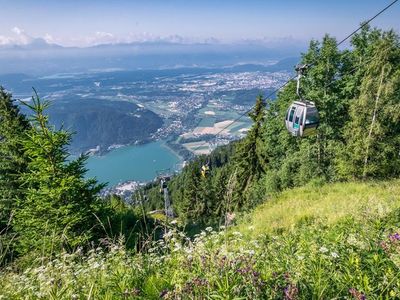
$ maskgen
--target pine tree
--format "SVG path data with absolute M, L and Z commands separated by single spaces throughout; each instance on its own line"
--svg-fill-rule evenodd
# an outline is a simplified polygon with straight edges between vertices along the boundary
M 343 157 L 338 166 L 340 174 L 345 177 L 361 178 L 394 176 L 400 174 L 400 158 L 399 154 L 400 142 L 400 57 L 399 37 L 393 32 L 382 33 L 382 38 L 373 44 L 372 58 L 367 65 L 360 89 L 360 94 L 358 98 L 353 100 L 350 111 L 351 121 L 346 125 L 345 134 L 347 142 L 346 149 L 343 153 Z
M 237 171 L 237 180 L 236 193 L 240 195 L 234 198 L 241 199 L 237 205 L 240 207 L 246 204 L 243 195 L 244 195 L 249 187 L 252 181 L 257 181 L 264 172 L 263 166 L 264 158 L 263 154 L 261 150 L 263 149 L 262 144 L 263 142 L 261 138 L 262 134 L 261 130 L 265 117 L 265 102 L 262 96 L 258 96 L 254 108 L 249 114 L 249 116 L 252 120 L 253 124 L 246 137 L 241 141 L 235 154 L 236 167 Z
M 0 234 L 3 229 L 9 223 L 16 205 L 17 198 L 23 199 L 23 191 L 20 180 L 20 175 L 25 171 L 27 164 L 27 158 L 22 151 L 21 140 L 29 128 L 29 124 L 24 115 L 20 113 L 18 106 L 14 104 L 14 101 L 11 94 L 7 92 L 0 85 Z
M 34 114 L 31 120 L 31 127 L 28 131 L 26 137 L 23 141 L 23 148 L 25 155 L 29 157 L 26 173 L 21 174 L 21 179 L 26 192 L 23 199 L 19 199 L 18 206 L 14 220 L 14 226 L 19 235 L 18 240 L 18 249 L 21 254 L 40 249 L 44 252 L 50 253 L 61 249 L 81 245 L 92 237 L 94 227 L 97 222 L 94 215 L 99 207 L 99 200 L 97 194 L 104 185 L 99 184 L 94 180 L 88 180 L 84 179 L 85 170 L 84 165 L 87 156 L 81 156 L 75 160 L 69 160 L 69 155 L 66 148 L 71 139 L 71 133 L 63 130 L 56 130 L 49 125 L 47 116 L 43 113 L 49 105 L 48 101 L 41 101 L 35 92 L 31 104 L 24 104 L 32 110 Z

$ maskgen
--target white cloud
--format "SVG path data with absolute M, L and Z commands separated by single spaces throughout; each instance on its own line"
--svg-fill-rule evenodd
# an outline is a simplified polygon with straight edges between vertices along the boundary
M 47 33 L 46 33 L 44 37 L 43 38 L 46 42 L 50 44 L 50 43 L 54 43 L 55 41 L 55 40 L 52 35 L 51 35 Z
M 34 39 L 33 37 L 29 35 L 22 29 L 18 27 L 15 27 L 11 29 L 12 34 L 11 36 L 7 36 L 1 35 L 0 38 L 0 45 L 26 45 L 32 42 Z
M 16 36 L 14 44 L 20 44 L 25 45 L 31 43 L 33 39 L 33 37 L 27 34 L 26 34 L 24 30 L 19 28 L 20 27 L 14 27 L 12 30 L 13 34 L 14 32 Z
M 22 33 L 24 31 L 20 29 L 21 28 L 15 27 L 12 29 L 12 33 L 13 32 L 18 35 Z
M 29 34 L 22 28 L 15 26 L 10 31 L 10 35 L 0 35 L 0 46 L 19 45 L 28 45 L 37 39 L 41 39 L 50 44 L 56 44 L 64 46 L 72 46 L 85 47 L 103 44 L 136 43 L 153 42 L 164 42 L 184 44 L 203 43 L 213 44 L 222 42 L 214 38 L 201 38 L 187 37 L 179 35 L 175 35 L 161 36 L 146 32 L 136 33 L 132 33 L 121 35 L 117 35 L 109 32 L 101 31 L 94 32 L 93 34 L 85 36 L 85 35 L 61 38 L 61 37 L 54 36 L 48 33 L 42 36 L 34 36 Z
M 9 45 L 11 42 L 10 38 L 5 36 L 0 35 L 0 45 Z

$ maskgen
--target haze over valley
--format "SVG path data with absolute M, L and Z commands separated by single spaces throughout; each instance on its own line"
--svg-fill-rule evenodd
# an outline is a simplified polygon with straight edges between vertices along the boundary
M 51 100 L 52 104 L 48 111 L 51 123 L 58 128 L 62 126 L 75 132 L 69 149 L 75 155 L 86 151 L 96 155 L 104 155 L 108 152 L 125 145 L 137 145 L 161 140 L 183 161 L 197 154 L 208 153 L 217 146 L 244 136 L 251 123 L 246 115 L 230 127 L 231 122 L 248 110 L 254 103 L 255 97 L 261 93 L 265 94 L 279 87 L 292 73 L 292 69 L 297 57 L 278 59 L 271 59 L 255 64 L 238 64 L 219 67 L 185 67 L 169 69 L 127 70 L 105 70 L 39 75 L 19 73 L 0 75 L 0 79 L 15 96 L 29 102 L 33 86 L 43 98 Z M 135 180 L 128 175 L 119 181 Z M 169 167 L 176 169 L 175 163 L 171 163 Z M 111 182 L 115 184 L 115 179 L 109 178 Z

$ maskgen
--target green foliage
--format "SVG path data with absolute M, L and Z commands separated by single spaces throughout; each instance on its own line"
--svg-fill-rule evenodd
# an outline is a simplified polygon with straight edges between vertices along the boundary
M 400 175 L 400 158 L 398 150 L 400 147 L 400 53 L 399 38 L 391 31 L 386 33 L 380 33 L 380 39 L 371 46 L 371 59 L 366 65 L 364 76 L 360 88 L 360 95 L 352 104 L 350 108 L 350 120 L 345 127 L 345 136 L 347 143 L 346 147 L 342 154 L 342 159 L 339 164 L 340 175 L 351 178 L 384 177 Z
M 22 254 L 35 252 L 52 253 L 64 248 L 76 247 L 85 243 L 92 237 L 93 229 L 97 222 L 95 216 L 100 207 L 99 200 L 97 194 L 103 186 L 98 184 L 95 180 L 88 180 L 84 179 L 85 170 L 84 165 L 87 156 L 82 156 L 75 160 L 69 161 L 66 147 L 70 142 L 71 134 L 63 130 L 56 130 L 48 125 L 48 117 L 43 113 L 50 103 L 46 101 L 42 102 L 36 94 L 31 104 L 25 103 L 34 113 L 31 122 L 31 127 L 27 132 L 22 142 L 24 154 L 29 158 L 25 172 L 20 174 L 21 185 L 25 191 L 23 197 L 18 197 L 18 204 L 13 221 L 13 225 L 18 235 L 18 251 Z
M 315 102 L 320 115 L 320 123 L 316 135 L 305 138 L 297 138 L 290 135 L 286 129 L 283 121 L 290 103 L 297 99 L 295 81 L 291 82 L 279 92 L 275 100 L 264 100 L 261 96 L 257 98 L 256 103 L 250 116 L 254 123 L 246 137 L 233 145 L 228 153 L 231 158 L 212 166 L 212 173 L 204 180 L 200 178 L 199 169 L 203 163 L 220 155 L 215 153 L 193 161 L 169 185 L 172 200 L 178 214 L 184 222 L 204 222 L 204 224 L 220 223 L 224 219 L 227 212 L 233 210 L 248 210 L 280 190 L 305 185 L 310 182 L 326 182 L 362 178 L 386 178 L 395 177 L 400 174 L 400 97 L 400 54 L 399 37 L 392 31 L 385 32 L 365 26 L 352 40 L 353 50 L 339 50 L 335 39 L 327 35 L 320 41 L 311 41 L 307 52 L 303 54 L 301 63 L 311 65 L 302 80 L 301 91 L 303 98 Z M 228 193 L 230 205 L 226 205 Z
M 15 104 L 11 94 L 6 92 L 0 85 L 0 234 L 3 233 L 11 222 L 12 215 L 16 205 L 16 198 L 23 196 L 19 174 L 25 171 L 28 160 L 22 149 L 21 143 L 21 139 L 25 133 L 29 128 L 29 124 L 25 117 L 20 112 L 18 108 Z
M 24 197 L 24 191 L 21 187 L 21 183 L 20 174 L 25 172 L 29 159 L 23 152 L 21 139 L 29 129 L 29 124 L 25 117 L 21 114 L 10 93 L 6 92 L 0 85 L 0 266 L 10 261 L 13 255 L 13 245 L 15 241 L 16 234 L 12 225 L 12 221 L 14 217 L 18 198 Z
M 263 154 L 263 141 L 261 138 L 261 131 L 265 118 L 265 102 L 262 96 L 258 96 L 254 108 L 249 114 L 250 117 L 253 121 L 253 126 L 249 131 L 245 139 L 242 140 L 238 145 L 234 157 L 235 164 L 234 168 L 237 173 L 236 183 L 234 192 L 236 195 L 237 202 L 235 206 L 239 208 L 248 206 L 247 191 L 251 189 L 252 183 L 258 181 L 260 177 L 264 172 L 264 167 L 267 159 Z
M 190 241 L 182 232 L 174 229 L 168 232 L 163 239 L 152 243 L 148 251 L 133 254 L 126 250 L 121 240 L 105 248 L 92 249 L 86 255 L 79 251 L 59 254 L 55 259 L 43 262 L 41 266 L 30 268 L 20 273 L 11 270 L 0 273 L 0 295 L 7 299 L 229 299 L 396 299 L 400 297 L 400 221 L 399 180 L 385 182 L 343 183 L 314 187 L 308 186 L 288 191 L 260 207 L 239 226 L 215 232 L 212 228 L 207 228 Z M 337 206 L 333 201 L 340 201 Z M 306 210 L 295 209 L 301 207 Z
M 127 204 L 124 199 L 116 195 L 107 195 L 102 201 L 102 209 L 98 216 L 98 220 L 101 225 L 100 231 L 96 234 L 100 239 L 101 244 L 110 244 L 115 243 L 121 239 L 124 239 L 124 246 L 128 249 L 139 249 L 143 246 L 142 243 L 157 237 L 156 226 L 152 220 L 153 219 L 148 218 L 142 203 L 136 203 L 135 206 Z

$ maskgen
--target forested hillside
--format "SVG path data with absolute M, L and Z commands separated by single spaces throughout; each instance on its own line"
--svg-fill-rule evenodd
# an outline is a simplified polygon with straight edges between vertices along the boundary
M 311 65 L 304 77 L 302 87 L 305 98 L 314 102 L 318 108 L 321 121 L 317 135 L 301 139 L 291 136 L 287 131 L 284 124 L 285 114 L 290 103 L 297 99 L 294 80 L 281 90 L 274 101 L 259 96 L 250 116 L 254 123 L 246 138 L 237 143 L 226 148 L 219 149 L 208 157 L 202 157 L 189 164 L 183 171 L 170 182 L 169 187 L 173 204 L 178 216 L 186 223 L 218 224 L 223 223 L 227 214 L 239 210 L 248 210 L 277 192 L 305 184 L 311 181 L 326 182 L 353 180 L 380 179 L 399 176 L 400 169 L 400 60 L 399 37 L 392 31 L 385 32 L 366 26 L 351 39 L 351 49 L 342 50 L 338 49 L 336 39 L 327 35 L 320 41 L 311 41 L 308 51 L 302 55 L 301 63 Z M 156 203 L 162 208 L 162 199 L 149 189 L 145 189 L 152 207 Z M 201 166 L 210 162 L 211 172 L 205 178 L 201 174 Z

